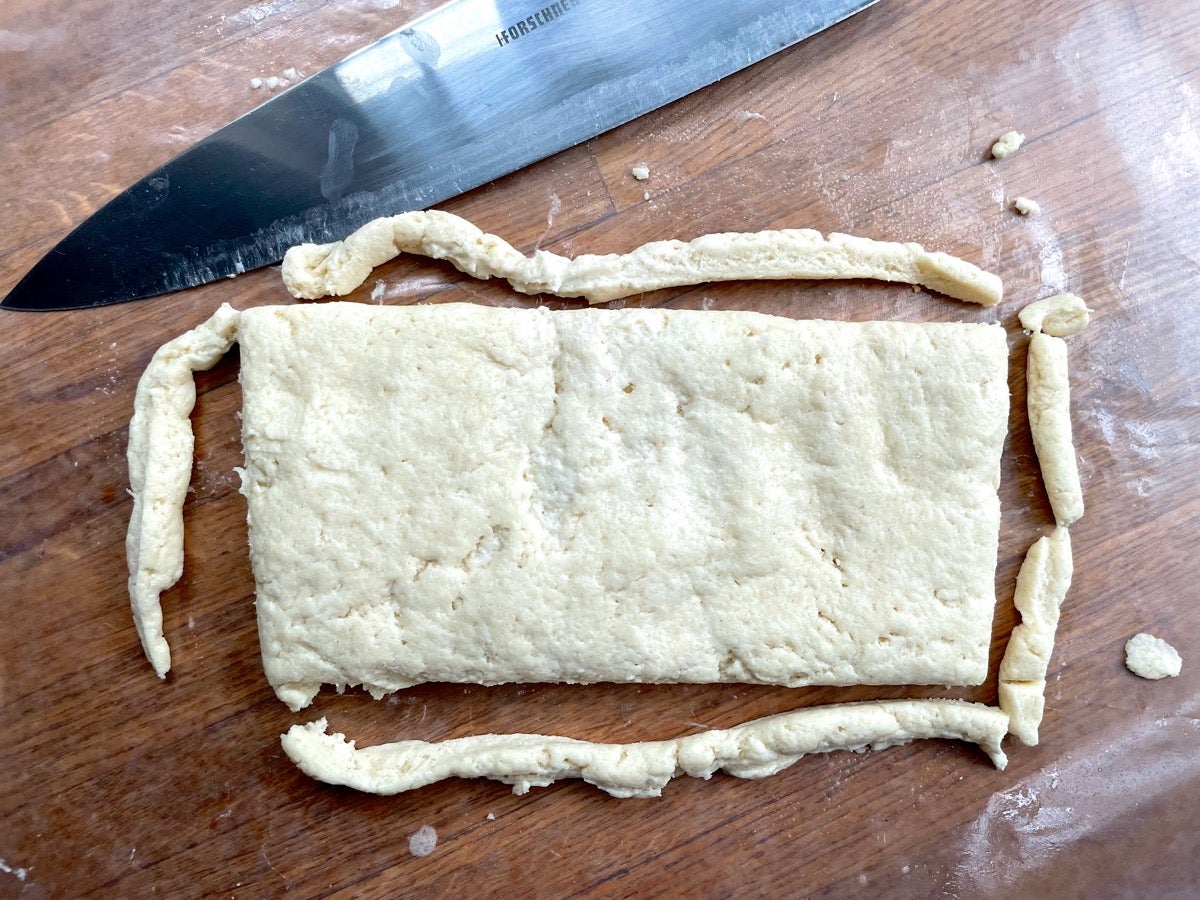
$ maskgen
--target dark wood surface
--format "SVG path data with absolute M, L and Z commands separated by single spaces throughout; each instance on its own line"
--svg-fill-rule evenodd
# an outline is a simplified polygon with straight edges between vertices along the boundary
M 530 252 L 536 245 L 566 253 L 627 250 L 648 239 L 797 225 L 921 243 L 977 262 L 1004 277 L 1009 298 L 991 313 L 902 287 L 861 283 L 716 285 L 644 295 L 628 304 L 754 309 L 798 317 L 1000 321 L 1010 330 L 1014 408 L 1005 460 L 992 677 L 981 689 L 784 689 L 731 686 L 424 686 L 382 701 L 326 694 L 298 717 L 273 698 L 259 663 L 238 465 L 236 357 L 198 377 L 197 454 L 186 518 L 187 561 L 181 583 L 163 598 L 175 669 L 160 683 L 141 654 L 127 608 L 123 536 L 130 509 L 124 453 L 135 382 L 154 349 L 228 301 L 240 306 L 291 302 L 272 268 L 158 300 L 63 315 L 0 313 L 0 896 L 421 896 L 494 894 L 884 896 L 1195 896 L 1200 890 L 1200 748 L 1198 543 L 1200 382 L 1195 311 L 1200 292 L 1200 5 L 1069 0 L 1060 3 L 886 0 L 848 22 L 663 110 L 443 205 Z M 680 779 L 658 800 L 616 801 L 577 781 L 516 797 L 495 782 L 453 781 L 385 799 L 310 782 L 282 755 L 277 736 L 293 722 L 323 715 L 363 743 L 522 729 L 616 742 L 676 736 L 831 700 L 947 695 L 995 702 L 995 670 L 1013 620 L 1012 585 L 1024 549 L 1052 524 L 1023 413 L 1026 339 L 1015 319 L 1022 304 L 1063 288 L 1082 294 L 1096 311 L 1091 329 L 1070 339 L 1074 420 L 1088 513 L 1072 531 L 1078 568 L 1052 660 L 1041 746 L 1007 744 L 1012 762 L 999 773 L 973 748 L 935 742 L 864 754 L 816 755 L 765 781 Z M 394 2 L 10 0 L 0 6 L 0 293 L 79 222 L 122 188 L 264 98 L 248 83 L 293 67 L 308 75 L 409 20 L 428 3 Z M 402 260 L 379 271 L 357 298 L 383 281 L 387 302 L 536 303 L 425 260 Z M 1185 657 L 1183 676 L 1151 684 L 1125 672 L 1122 643 L 1144 629 L 1170 640 Z M 1012 127 L 1028 135 L 1026 147 L 1004 162 L 986 159 L 991 141 Z M 439 834 L 433 855 L 412 857 L 406 838 L 427 823 Z M 1036 198 L 1045 212 L 1027 220 L 1007 208 L 1017 194 Z M 652 171 L 644 183 L 629 174 L 638 162 Z

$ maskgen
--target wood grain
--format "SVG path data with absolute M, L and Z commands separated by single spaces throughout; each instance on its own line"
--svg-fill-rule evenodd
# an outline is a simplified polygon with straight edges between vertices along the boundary
M 1072 0 L 1059 3 L 887 0 L 821 35 L 653 114 L 443 205 L 522 248 L 571 253 L 627 250 L 648 239 L 797 225 L 921 243 L 963 256 L 1002 275 L 1009 298 L 992 313 L 898 286 L 857 283 L 740 283 L 647 293 L 627 305 L 753 309 L 802 318 L 1002 321 L 1010 333 L 1014 409 L 1005 460 L 991 681 L 978 689 L 787 689 L 735 686 L 422 686 L 377 703 L 357 694 L 321 695 L 311 711 L 364 742 L 518 730 L 622 741 L 682 735 L 796 707 L 855 698 L 948 695 L 995 702 L 995 670 L 1013 621 L 1012 585 L 1025 548 L 1052 524 L 1023 413 L 1026 340 L 1015 318 L 1021 304 L 1064 288 L 1081 293 L 1095 311 L 1092 327 L 1070 340 L 1074 419 L 1088 514 L 1072 531 L 1077 569 L 1052 663 L 1040 746 L 1010 746 L 1010 768 L 997 773 L 972 749 L 942 743 L 812 757 L 765 781 L 681 779 L 657 801 L 617 801 L 572 781 L 517 797 L 492 782 L 452 781 L 388 799 L 317 785 L 284 758 L 277 736 L 297 719 L 272 696 L 259 663 L 238 465 L 236 353 L 198 381 L 196 460 L 186 518 L 187 561 L 181 583 L 163 598 L 175 668 L 161 683 L 142 657 L 127 609 L 123 538 L 130 507 L 124 456 L 134 385 L 154 349 L 228 301 L 240 306 L 291 302 L 272 269 L 153 301 L 74 313 L 0 317 L 0 896 L 421 896 L 468 895 L 1181 896 L 1200 894 L 1198 695 L 1200 484 L 1196 454 L 1200 388 L 1194 308 L 1200 277 L 1200 6 Z M 6 291 L 60 238 L 122 188 L 264 98 L 248 82 L 293 67 L 310 74 L 428 9 L 428 0 L 238 2 L 10 0 L 0 10 L 0 180 L 5 228 L 0 243 L 0 292 Z M 386 302 L 535 303 L 428 261 L 402 259 L 378 271 L 356 298 L 383 282 Z M 1121 645 L 1141 629 L 1169 639 L 1185 657 L 1181 677 L 1151 684 L 1124 672 Z M 1027 145 L 1005 161 L 988 160 L 990 142 L 1011 127 L 1026 133 Z M 425 823 L 437 828 L 439 846 L 428 858 L 410 856 L 406 838 Z M 1036 198 L 1045 213 L 1027 220 L 1008 208 L 1017 194 Z

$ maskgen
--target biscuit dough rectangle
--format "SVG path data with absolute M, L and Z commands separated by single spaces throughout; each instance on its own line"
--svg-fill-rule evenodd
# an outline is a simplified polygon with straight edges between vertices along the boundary
M 240 319 L 246 493 L 263 660 L 271 686 L 295 710 L 307 705 L 322 684 L 362 685 L 377 696 L 420 682 L 753 682 L 792 684 L 980 684 L 987 674 L 999 523 L 998 478 L 1008 413 L 1007 350 L 1003 328 L 987 325 L 800 321 L 748 312 L 504 309 L 458 304 L 406 307 L 333 304 L 248 309 Z

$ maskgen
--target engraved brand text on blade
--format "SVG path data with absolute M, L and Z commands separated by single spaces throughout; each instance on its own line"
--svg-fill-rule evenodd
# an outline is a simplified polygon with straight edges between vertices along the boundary
M 496 33 L 495 38 L 500 46 L 504 46 L 513 41 L 532 32 L 541 26 L 549 24 L 555 19 L 579 5 L 579 0 L 561 0 L 552 3 L 522 20 Z

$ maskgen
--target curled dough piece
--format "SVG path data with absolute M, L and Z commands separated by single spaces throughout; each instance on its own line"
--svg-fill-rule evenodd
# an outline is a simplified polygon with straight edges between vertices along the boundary
M 1014 601 L 1022 620 L 1012 631 L 999 671 L 999 705 L 1009 716 L 1009 731 L 1029 747 L 1038 744 L 1038 732 L 1044 709 L 1045 680 L 1054 645 L 1060 610 L 1070 585 L 1073 573 L 1072 551 L 1068 529 L 1059 525 L 1049 537 L 1043 536 L 1031 546 L 1017 576 Z
M 324 245 L 304 244 L 288 250 L 283 263 L 283 281 L 293 296 L 310 299 L 348 294 L 364 282 L 371 270 L 405 252 L 450 261 L 457 269 L 478 278 L 504 277 L 519 293 L 582 297 L 594 304 L 657 289 L 726 280 L 866 278 L 919 285 L 960 300 L 991 306 L 1003 299 L 1001 279 L 949 254 L 928 251 L 914 243 L 882 242 L 834 233 L 827 237 L 809 229 L 702 235 L 691 242 L 667 241 L 648 243 L 624 255 L 582 255 L 573 259 L 540 250 L 528 258 L 499 237 L 485 233 L 462 218 L 441 211 L 417 211 L 372 221 L 339 242 Z
M 231 347 L 236 338 L 240 312 L 225 304 L 205 323 L 165 344 L 156 352 L 138 384 L 127 451 L 133 507 L 126 542 L 129 577 L 128 585 L 134 622 L 146 654 L 160 678 L 170 669 L 170 651 L 163 634 L 160 594 L 180 579 L 183 563 L 183 523 L 181 513 L 191 473 L 194 438 L 189 417 L 196 398 L 192 372 L 212 368 Z
M 1084 505 L 1071 427 L 1066 343 L 1061 339 L 1035 331 L 1030 341 L 1027 368 L 1027 404 L 1033 442 L 1052 509 L 1058 525 L 1071 525 L 1083 515 Z
M 1057 337 L 1064 337 L 1081 332 L 1090 322 L 1090 311 L 1081 297 L 1068 293 L 1061 293 L 1029 303 L 1019 312 L 1018 317 L 1023 328 L 1031 332 L 1040 332 Z
M 326 719 L 294 726 L 281 738 L 284 751 L 306 774 L 328 783 L 348 786 L 367 792 L 388 795 L 418 788 L 451 777 L 486 777 L 512 785 L 515 794 L 525 794 L 531 786 L 545 786 L 560 778 L 578 777 L 618 798 L 657 797 L 670 778 L 685 774 L 706 779 L 720 769 L 740 778 L 758 778 L 777 773 L 807 754 L 842 749 L 880 749 L 922 738 L 957 739 L 977 743 L 1002 770 L 1007 761 L 1000 745 L 1008 726 L 1008 715 L 994 708 L 958 700 L 903 700 L 815 707 L 762 718 L 728 729 L 711 731 L 672 740 L 626 744 L 602 744 L 560 737 L 524 734 L 474 736 L 434 743 L 411 740 L 358 749 L 340 733 L 326 734 Z

